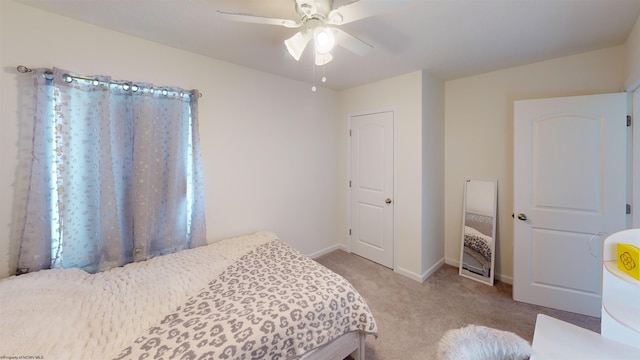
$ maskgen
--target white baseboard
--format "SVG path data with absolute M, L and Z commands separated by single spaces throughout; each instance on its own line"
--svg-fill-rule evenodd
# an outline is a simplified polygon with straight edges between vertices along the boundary
M 414 280 L 422 283 L 423 282 L 445 264 L 445 260 L 444 258 L 440 260 L 421 275 L 416 273 L 400 267 L 396 267 L 394 270 L 395 272 Z
M 460 261 L 449 258 L 445 258 L 445 264 L 450 265 L 455 267 L 459 267 L 459 262 Z
M 395 267 L 394 272 L 419 282 L 423 282 L 422 277 L 421 275 L 406 269 L 399 267 Z
M 397 267 L 393 270 L 397 273 L 419 282 L 423 282 L 441 267 L 446 264 L 456 267 L 459 267 L 459 261 L 448 258 L 443 258 L 421 275 L 403 268 Z M 336 250 L 342 250 L 349 253 L 347 246 L 342 244 L 337 244 L 324 249 L 307 255 L 309 257 L 313 259 L 321 256 Z M 502 282 L 512 285 L 513 281 L 512 277 L 504 276 L 501 274 L 495 273 L 495 279 Z
M 309 254 L 305 255 L 312 259 L 314 259 L 321 256 L 336 250 L 342 250 L 348 253 L 348 249 L 346 245 L 341 244 L 338 244 L 334 245 L 316 252 Z
M 501 274 L 496 273 L 495 275 L 495 279 L 502 282 L 512 285 L 513 285 L 513 278 L 508 276 L 505 276 Z
M 422 282 L 423 282 L 440 268 L 445 264 L 445 259 L 443 258 L 438 261 L 438 262 L 428 269 L 427 270 L 423 275 L 422 278 Z

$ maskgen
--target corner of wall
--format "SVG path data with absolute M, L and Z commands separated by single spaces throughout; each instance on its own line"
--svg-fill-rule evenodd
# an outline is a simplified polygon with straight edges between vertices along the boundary
M 635 23 L 635 24 L 630 33 L 625 44 L 626 52 L 626 73 L 625 90 L 633 90 L 640 87 L 640 15 Z
M 422 92 L 421 96 L 422 104 L 422 205 L 422 257 L 421 266 L 423 274 L 423 280 L 444 264 L 444 172 L 444 94 L 445 90 L 444 81 L 423 70 L 422 75 Z

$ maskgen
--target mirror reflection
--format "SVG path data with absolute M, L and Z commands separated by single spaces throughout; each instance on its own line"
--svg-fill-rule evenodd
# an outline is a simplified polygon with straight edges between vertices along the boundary
M 460 275 L 491 285 L 494 281 L 495 245 L 495 236 L 497 193 L 497 180 L 479 180 L 467 179 L 465 183 L 461 254 L 460 259 Z

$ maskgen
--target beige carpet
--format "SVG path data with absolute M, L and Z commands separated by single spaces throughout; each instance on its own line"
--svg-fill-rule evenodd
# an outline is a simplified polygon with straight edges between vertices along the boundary
M 600 319 L 513 301 L 511 285 L 499 282 L 493 287 L 459 276 L 457 268 L 445 265 L 423 283 L 418 282 L 395 273 L 389 269 L 355 255 L 340 250 L 321 256 L 315 260 L 348 279 L 365 298 L 374 315 L 379 329 L 379 338 L 369 337 L 366 344 L 367 360 L 435 359 L 437 344 L 445 331 L 471 324 L 481 325 L 513 332 L 530 342 L 533 338 L 536 316 L 541 313 L 569 322 L 596 332 L 600 332 Z

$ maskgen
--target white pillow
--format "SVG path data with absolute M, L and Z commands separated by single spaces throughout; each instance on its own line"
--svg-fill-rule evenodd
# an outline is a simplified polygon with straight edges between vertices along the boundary
M 476 325 L 469 325 L 459 329 L 448 330 L 439 341 L 437 351 L 437 359 L 442 360 L 515 360 L 528 359 L 532 353 L 532 349 L 529 343 L 514 333 Z

